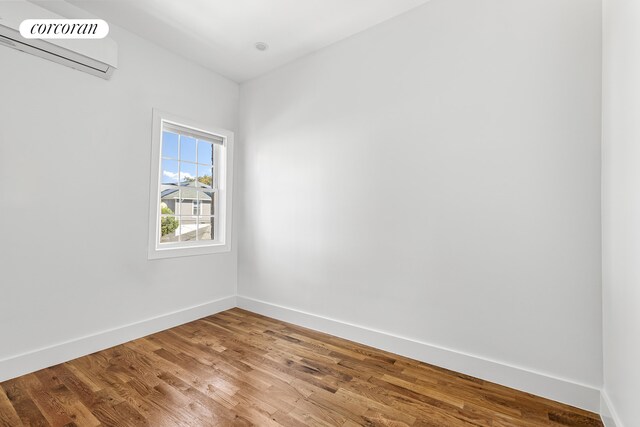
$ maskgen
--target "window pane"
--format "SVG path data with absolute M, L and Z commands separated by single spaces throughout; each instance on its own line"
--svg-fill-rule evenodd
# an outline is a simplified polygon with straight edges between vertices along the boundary
M 197 234 L 198 240 L 214 240 L 214 217 L 210 217 L 200 216 L 198 223 L 198 232 Z
M 196 164 L 180 162 L 180 171 L 181 185 L 186 185 L 184 184 L 192 183 L 196 180 L 197 172 L 197 168 Z M 194 186 L 196 185 L 191 185 Z
M 183 161 L 196 162 L 196 139 L 191 137 L 187 137 L 182 135 L 180 137 L 180 159 Z
M 167 132 L 163 132 L 162 145 L 162 157 L 169 158 L 178 159 L 178 135 L 174 133 Z
M 209 216 L 210 215 L 214 215 L 213 203 L 214 199 L 214 192 L 198 191 L 198 197 L 200 201 L 200 211 L 199 215 Z
M 179 205 L 178 203 L 179 191 L 177 187 L 169 186 L 162 186 L 161 189 L 160 210 L 162 215 L 169 215 L 180 214 L 178 209 Z
M 196 197 L 194 191 L 189 188 L 181 188 L 180 192 L 179 211 L 180 215 L 192 215 L 192 207 L 193 201 Z
M 160 243 L 165 243 L 174 242 L 178 241 L 177 231 L 179 227 L 179 219 L 174 216 L 162 216 L 160 220 Z
M 198 140 L 198 163 L 210 165 L 214 164 L 213 163 L 213 145 L 206 141 Z
M 178 162 L 173 160 L 162 160 L 161 184 L 166 185 L 177 185 L 178 181 Z
M 211 188 L 213 183 L 213 172 L 210 166 L 199 165 L 197 166 L 198 172 L 197 178 L 200 185 L 197 187 L 202 187 Z
M 180 241 L 184 242 L 185 241 L 189 241 L 196 240 L 197 217 L 193 216 L 180 216 L 180 225 L 179 229 Z

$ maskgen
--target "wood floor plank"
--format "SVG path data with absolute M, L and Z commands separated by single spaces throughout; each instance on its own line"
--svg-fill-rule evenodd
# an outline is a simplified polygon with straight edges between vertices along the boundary
M 85 426 L 95 427 L 100 425 L 100 422 L 81 401 L 79 397 L 68 388 L 57 375 L 54 369 L 49 368 L 33 373 L 39 379 L 43 386 L 51 395 L 55 397 L 66 414 L 72 419 L 74 423 Z
M 11 402 L 2 388 L 0 388 L 0 426 L 5 427 L 17 427 L 24 426 Z
M 131 426 L 294 426 L 529 427 L 603 427 L 600 418 L 595 414 L 495 384 L 239 309 L 233 309 L 5 382 L 0 383 L 0 427 L 41 426 Z

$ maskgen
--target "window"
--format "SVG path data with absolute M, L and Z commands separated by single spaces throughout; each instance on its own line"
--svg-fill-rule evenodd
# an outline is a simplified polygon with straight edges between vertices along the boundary
M 200 215 L 201 213 L 202 200 L 193 200 L 192 207 L 192 215 Z
M 149 240 L 149 259 L 230 251 L 231 192 L 233 132 L 199 124 L 154 110 L 153 121 L 152 165 Z

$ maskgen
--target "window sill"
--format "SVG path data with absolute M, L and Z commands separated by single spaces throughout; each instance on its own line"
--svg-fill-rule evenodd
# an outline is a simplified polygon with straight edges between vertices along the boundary
M 205 245 L 186 247 L 173 247 L 156 249 L 158 248 L 151 249 L 148 254 L 148 260 L 193 256 L 204 255 L 221 253 L 230 252 L 231 250 L 230 244 L 212 244 L 210 245 Z

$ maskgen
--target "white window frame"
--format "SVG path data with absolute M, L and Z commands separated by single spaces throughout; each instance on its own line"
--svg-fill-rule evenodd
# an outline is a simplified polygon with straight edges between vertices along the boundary
M 233 167 L 233 155 L 234 133 L 228 130 L 222 129 L 206 124 L 198 123 L 154 108 L 153 117 L 149 211 L 149 236 L 148 259 L 156 259 L 211 254 L 231 251 Z M 162 158 L 161 151 L 163 130 L 166 124 L 190 129 L 199 133 L 203 133 L 222 140 L 222 144 L 215 144 L 214 149 L 219 150 L 216 156 L 214 186 L 217 181 L 216 193 L 218 198 L 217 203 L 217 211 L 213 214 L 215 223 L 214 240 L 208 241 L 197 241 L 160 243 L 160 226 L 161 170 Z

